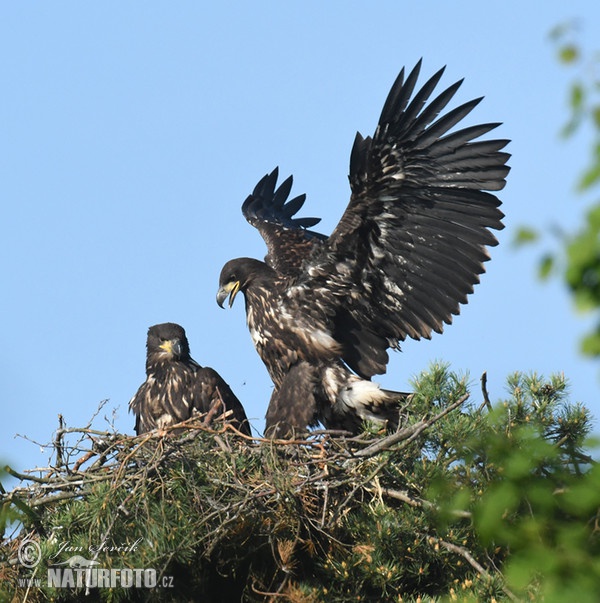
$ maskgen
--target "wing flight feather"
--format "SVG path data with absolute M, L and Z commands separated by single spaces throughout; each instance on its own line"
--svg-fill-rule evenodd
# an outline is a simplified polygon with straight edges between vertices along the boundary
M 476 140 L 500 125 L 494 122 L 452 130 L 479 104 L 481 98 L 467 102 L 442 114 L 463 81 L 451 85 L 426 105 L 442 75 L 442 68 L 414 94 L 420 68 L 420 61 L 405 80 L 402 72 L 389 93 L 373 138 L 357 135 L 351 156 L 349 177 L 352 193 L 349 205 L 331 236 L 309 260 L 294 287 L 306 289 L 307 302 L 323 307 L 335 319 L 337 307 L 344 306 L 343 319 L 349 329 L 346 336 L 338 329 L 346 347 L 345 360 L 359 375 L 367 377 L 384 372 L 388 359 L 385 349 L 398 346 L 405 338 L 429 338 L 452 321 L 477 283 L 489 256 L 486 248 L 498 244 L 491 231 L 503 229 L 500 201 L 492 192 L 504 188 L 509 154 L 502 151 L 508 140 Z M 352 324 L 361 326 L 353 333 Z
M 290 176 L 277 187 L 278 168 L 263 177 L 241 207 L 248 222 L 259 230 L 269 249 L 265 260 L 286 282 L 289 305 L 301 304 L 300 312 L 327 317 L 332 336 L 343 345 L 343 360 L 363 378 L 385 371 L 388 347 L 396 347 L 407 338 L 429 338 L 452 321 L 479 280 L 489 256 L 487 248 L 498 244 L 492 232 L 503 228 L 499 199 L 491 192 L 503 189 L 510 155 L 502 150 L 509 141 L 501 139 L 479 139 L 501 124 L 487 123 L 454 129 L 482 101 L 481 97 L 444 112 L 463 82 L 454 83 L 430 100 L 445 71 L 440 69 L 417 90 L 421 60 L 407 76 L 402 69 L 385 102 L 373 137 L 363 137 L 357 132 L 350 159 L 351 200 L 330 238 L 309 229 L 321 220 L 295 217 L 305 202 L 305 194 L 288 200 L 293 182 Z

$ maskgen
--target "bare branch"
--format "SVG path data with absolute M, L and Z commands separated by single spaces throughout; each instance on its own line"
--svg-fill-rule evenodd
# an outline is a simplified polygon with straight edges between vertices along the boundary
M 478 412 L 480 412 L 484 407 L 488 409 L 488 411 L 492 411 L 493 407 L 491 403 L 487 389 L 487 373 L 488 372 L 484 371 L 480 379 L 481 383 L 481 388 L 484 401 L 482 405 L 479 407 Z

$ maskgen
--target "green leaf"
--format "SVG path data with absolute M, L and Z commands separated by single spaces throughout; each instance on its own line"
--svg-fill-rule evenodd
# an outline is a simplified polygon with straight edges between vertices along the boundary
M 527 227 L 520 227 L 517 231 L 514 237 L 513 241 L 513 245 L 518 248 L 518 247 L 538 241 L 539 237 L 539 232 L 533 228 Z
M 586 217 L 589 225 L 589 230 L 590 228 L 595 236 L 600 232 L 600 203 L 596 204 L 598 205 L 592 207 L 588 212 Z
M 600 505 L 600 465 L 594 465 L 581 481 L 567 489 L 563 495 L 559 499 L 560 504 L 571 513 L 578 515 L 583 517 L 587 515 L 591 516 Z
M 579 114 L 573 116 L 561 129 L 559 133 L 560 137 L 565 138 L 565 139 L 571 137 L 574 133 L 579 127 L 581 123 L 581 113 L 577 113 Z
M 506 573 L 507 580 L 511 586 L 521 589 L 525 588 L 534 576 L 547 575 L 556 572 L 557 566 L 557 556 L 555 552 L 539 545 L 531 545 L 529 549 L 514 555 L 510 558 L 507 564 Z
M 600 130 L 600 105 L 596 105 L 591 109 L 591 113 L 593 122 L 596 129 Z
M 581 350 L 584 355 L 595 357 L 600 355 L 600 332 L 594 332 L 587 335 L 582 339 L 581 344 Z
M 509 481 L 491 485 L 485 495 L 478 504 L 476 510 L 477 525 L 480 535 L 484 541 L 492 542 L 495 538 L 498 542 L 509 542 L 514 538 L 514 534 L 510 533 L 506 524 L 506 518 L 514 512 L 519 503 L 519 493 L 516 485 Z
M 578 47 L 573 44 L 566 44 L 559 49 L 559 59 L 562 63 L 567 64 L 573 63 L 575 61 L 579 58 L 579 51 Z
M 550 254 L 545 254 L 541 259 L 538 268 L 538 275 L 542 280 L 546 280 L 551 274 L 555 265 L 555 260 L 554 256 Z
M 587 170 L 583 174 L 579 181 L 577 186 L 578 190 L 583 192 L 591 187 L 597 183 L 600 179 L 600 161 L 598 161 Z
M 579 82 L 575 82 L 571 87 L 570 102 L 571 108 L 574 113 L 579 113 L 582 109 L 584 97 L 585 96 L 583 86 Z

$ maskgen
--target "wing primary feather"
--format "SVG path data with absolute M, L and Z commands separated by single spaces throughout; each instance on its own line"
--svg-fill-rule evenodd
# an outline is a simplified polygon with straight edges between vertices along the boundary
M 392 113 L 392 108 L 397 105 L 397 101 L 402 92 L 404 84 L 405 68 L 403 67 L 396 79 L 386 99 L 381 113 L 379 122 L 385 121 L 388 115 Z M 413 70 L 418 68 L 420 69 L 421 60 L 419 61 Z
M 422 84 L 418 85 L 422 63 L 420 59 L 411 71 L 401 70 L 385 100 L 373 138 L 356 134 L 350 157 L 350 201 L 330 238 L 305 230 L 319 221 L 315 218 L 294 218 L 307 199 L 303 194 L 288 200 L 292 187 L 291 176 L 276 188 L 278 171 L 266 175 L 256 186 L 253 199 L 244 204 L 244 214 L 261 233 L 269 249 L 267 264 L 276 270 L 290 310 L 326 332 L 334 322 L 334 337 L 344 351 L 340 359 L 367 378 L 384 370 L 388 359 L 387 350 L 407 338 L 427 338 L 450 323 L 478 282 L 489 257 L 488 248 L 499 243 L 492 231 L 503 229 L 500 201 L 490 191 L 502 190 L 509 168 L 505 165 L 511 154 L 502 151 L 508 140 L 479 140 L 501 124 L 487 123 L 463 127 L 458 125 L 482 101 L 482 97 L 450 107 L 462 83 L 462 79 L 436 92 L 446 68 L 439 69 Z
M 284 214 L 288 219 L 293 217 L 302 207 L 306 199 L 306 194 L 302 194 L 292 199 L 284 204 L 282 208 Z M 313 219 L 312 217 L 307 219 Z
M 459 122 L 475 108 L 483 99 L 482 97 L 467 102 L 450 111 L 440 118 L 425 130 L 415 141 L 414 148 L 418 149 L 422 149 L 429 146 L 433 142 L 438 139 Z
M 430 104 L 423 109 L 418 117 L 412 122 L 406 122 L 402 121 L 403 127 L 397 126 L 392 134 L 398 137 L 408 137 L 413 138 L 420 133 L 424 131 L 427 127 L 440 113 L 447 105 L 454 96 L 464 81 L 461 79 L 450 86 L 436 97 Z
M 500 122 L 493 122 L 464 128 L 448 134 L 432 145 L 432 149 L 439 145 L 444 145 L 458 147 L 483 135 L 502 125 Z M 484 141 L 488 143 L 492 141 Z M 505 144 L 509 143 L 505 140 Z
M 273 171 L 269 174 L 266 174 L 256 185 L 252 193 L 252 197 L 263 199 L 272 199 L 275 191 L 275 187 L 278 177 L 278 167 L 275 167 Z
M 287 179 L 283 181 L 280 185 L 274 192 L 272 196 L 272 202 L 274 208 L 279 209 L 283 207 L 286 200 L 291 190 L 293 182 L 293 176 L 290 175 Z
M 389 123 L 398 122 L 404 124 L 412 130 L 412 126 L 415 120 L 423 108 L 439 81 L 445 70 L 444 66 L 426 82 L 418 92 L 403 113 L 389 119 Z M 402 131 L 394 128 L 394 136 L 402 136 Z

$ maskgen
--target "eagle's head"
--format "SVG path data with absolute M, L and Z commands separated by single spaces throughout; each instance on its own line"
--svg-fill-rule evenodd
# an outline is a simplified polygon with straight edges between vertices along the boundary
M 245 293 L 248 288 L 254 284 L 267 280 L 272 281 L 276 276 L 276 272 L 266 264 L 258 260 L 250 258 L 240 258 L 228 261 L 222 269 L 219 281 L 219 289 L 217 293 L 217 302 L 219 306 L 223 308 L 225 300 L 229 297 L 229 307 L 232 306 L 237 293 L 241 291 Z
M 174 360 L 184 360 L 188 359 L 190 355 L 189 344 L 184 329 L 180 325 L 173 323 L 162 323 L 149 328 L 148 332 L 147 343 L 148 360 L 152 359 L 156 361 L 168 362 Z

